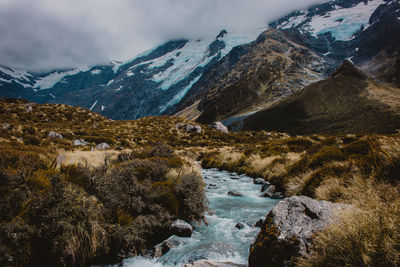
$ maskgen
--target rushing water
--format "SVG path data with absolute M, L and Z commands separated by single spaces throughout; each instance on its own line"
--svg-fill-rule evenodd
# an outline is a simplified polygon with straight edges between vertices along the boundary
M 250 245 L 258 233 L 260 229 L 252 226 L 261 218 L 264 219 L 269 210 L 273 207 L 276 201 L 268 198 L 257 197 L 260 193 L 261 185 L 255 185 L 252 178 L 246 176 L 213 169 L 203 170 L 203 176 L 207 186 L 208 207 L 213 213 L 206 215 L 208 226 L 203 223 L 195 229 L 191 238 L 181 238 L 174 236 L 171 238 L 180 242 L 178 246 L 172 249 L 162 257 L 157 259 L 149 259 L 142 257 L 136 257 L 123 261 L 123 267 L 170 267 L 181 266 L 186 263 L 202 259 L 210 259 L 220 261 L 229 261 L 241 264 L 247 264 Z M 238 191 L 244 195 L 240 197 L 229 196 L 227 193 L 232 190 Z M 238 222 L 244 223 L 246 227 L 240 230 L 235 227 Z

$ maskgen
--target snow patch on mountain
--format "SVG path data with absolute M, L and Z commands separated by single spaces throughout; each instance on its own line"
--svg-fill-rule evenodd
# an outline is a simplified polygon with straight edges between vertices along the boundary
M 160 89 L 167 90 L 172 86 L 185 78 L 194 70 L 199 67 L 203 67 L 216 57 L 222 58 L 226 55 L 236 46 L 254 41 L 261 33 L 267 29 L 266 26 L 247 33 L 229 32 L 222 37 L 217 38 L 225 43 L 225 47 L 218 53 L 213 57 L 208 57 L 207 55 L 209 51 L 209 46 L 214 40 L 210 39 L 206 40 L 191 40 L 181 49 L 170 52 L 163 56 L 154 60 L 148 62 L 144 62 L 141 64 L 146 64 L 150 63 L 149 69 L 152 69 L 164 66 L 172 59 L 173 61 L 173 66 L 169 67 L 168 69 L 153 76 L 152 81 L 159 83 L 161 82 Z
M 182 99 L 188 92 L 195 83 L 200 79 L 202 75 L 200 75 L 193 80 L 182 90 L 178 93 L 165 105 L 160 107 L 160 113 L 163 113 L 167 108 L 176 104 L 180 102 Z
M 317 15 L 310 18 L 307 11 L 298 12 L 297 15 L 291 17 L 288 21 L 283 22 L 276 28 L 283 29 L 287 29 L 293 27 L 300 27 L 303 31 L 307 31 L 316 36 L 329 32 L 330 32 L 335 39 L 345 41 L 351 40 L 354 34 L 361 29 L 367 26 L 368 28 L 369 19 L 378 6 L 386 2 L 383 0 L 373 0 L 366 3 L 362 2 L 350 8 L 343 8 L 336 5 L 334 10 L 321 15 Z
M 46 76 L 42 77 L 39 78 L 36 82 L 33 88 L 37 88 L 41 90 L 48 89 L 52 88 L 53 86 L 62 81 L 65 77 L 75 75 L 82 71 L 86 71 L 89 69 L 78 68 L 76 69 L 67 71 L 59 72 L 54 72 Z
M 96 100 L 89 110 L 91 110 L 95 107 L 98 102 L 98 100 Z
M 91 71 L 91 74 L 94 75 L 99 75 L 101 72 L 101 70 L 97 69 L 95 69 Z
M 32 83 L 32 81 L 34 78 L 31 74 L 26 71 L 15 69 L 11 69 L 6 67 L 0 66 L 0 72 L 4 73 L 7 77 L 2 77 L 1 81 L 5 82 L 10 83 L 13 81 L 21 85 L 26 88 L 31 87 Z M 9 77 L 10 77 L 10 79 L 5 79 Z

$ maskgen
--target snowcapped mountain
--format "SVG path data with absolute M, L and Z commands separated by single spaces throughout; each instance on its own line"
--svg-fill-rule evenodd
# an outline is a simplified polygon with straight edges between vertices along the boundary
M 86 69 L 79 69 L 64 71 L 55 71 L 45 75 L 37 75 L 4 67 L 0 68 L 0 91 L 2 96 L 21 97 L 40 102 L 63 103 L 80 106 L 96 111 L 111 118 L 120 119 L 133 119 L 150 115 L 160 115 L 168 108 L 177 104 L 200 78 L 205 71 L 224 57 L 236 46 L 253 41 L 265 28 L 248 33 L 233 33 L 222 30 L 214 40 L 173 40 L 151 50 L 147 51 L 124 63 L 113 62 L 105 66 L 96 66 Z
M 100 113 L 112 119 L 132 119 L 151 115 L 174 114 L 208 123 L 215 120 L 224 120 L 228 124 L 240 121 L 266 108 L 311 84 L 326 78 L 346 59 L 354 63 L 362 70 L 380 80 L 400 88 L 400 6 L 399 1 L 383 0 L 336 0 L 301 11 L 295 11 L 263 28 L 245 33 L 235 33 L 224 30 L 214 39 L 206 40 L 173 40 L 145 52 L 126 62 L 112 62 L 103 66 L 93 66 L 89 68 L 53 72 L 41 75 L 11 69 L 6 67 L 0 67 L 0 96 L 27 98 L 37 102 L 64 103 L 83 107 Z

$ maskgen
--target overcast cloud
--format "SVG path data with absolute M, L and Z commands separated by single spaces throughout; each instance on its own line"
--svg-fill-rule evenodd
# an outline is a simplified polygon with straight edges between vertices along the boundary
M 109 62 L 110 59 L 121 60 L 127 60 L 141 52 L 170 39 L 181 38 L 205 38 L 214 37 L 223 28 L 236 31 L 244 31 L 263 26 L 269 22 L 293 10 L 306 8 L 316 3 L 327 2 L 323 0 L 174 0 L 0 0 L 0 64 L 37 72 L 49 71 L 53 69 L 80 67 Z

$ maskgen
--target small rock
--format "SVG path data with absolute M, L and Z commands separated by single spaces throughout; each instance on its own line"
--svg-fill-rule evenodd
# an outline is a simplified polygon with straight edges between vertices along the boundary
M 271 198 L 275 192 L 276 188 L 274 185 L 270 185 L 263 193 L 258 196 L 263 197 L 267 197 Z
M 78 140 L 74 140 L 74 146 L 86 146 L 87 144 L 87 143 L 84 139 L 80 139 Z
M 173 222 L 169 228 L 171 233 L 171 235 L 175 235 L 181 237 L 191 237 L 193 231 L 193 227 L 188 223 L 182 220 L 176 220 L 174 223 Z
M 254 184 L 260 185 L 264 185 L 265 184 L 265 180 L 262 178 L 257 178 L 253 180 Z
M 219 262 L 212 260 L 201 260 L 190 263 L 189 263 L 182 266 L 183 267 L 246 267 L 246 265 L 243 265 L 230 262 Z
M 108 149 L 111 147 L 106 143 L 105 142 L 98 144 L 96 147 L 96 149 L 101 150 Z
M 262 192 L 266 191 L 271 184 L 269 182 L 265 181 L 266 182 L 262 185 L 261 189 L 261 193 Z
M 217 187 L 217 185 L 215 184 L 208 184 L 207 187 L 209 189 L 216 189 Z
M 177 123 L 175 126 L 176 129 L 181 129 L 186 125 L 182 123 L 181 123 Z
M 216 130 L 224 133 L 228 133 L 229 131 L 228 129 L 222 122 L 218 121 L 213 123 L 212 122 L 211 127 Z
M 275 199 L 283 199 L 285 197 L 283 193 L 281 192 L 274 192 L 270 198 Z
M 162 247 L 159 245 L 158 245 L 154 247 L 153 250 L 152 254 L 150 255 L 154 258 L 158 258 L 162 256 L 163 255 L 162 251 Z
M 245 228 L 245 224 L 240 222 L 236 224 L 235 227 L 240 230 Z
M 163 256 L 165 254 L 173 248 L 176 246 L 171 242 L 169 241 L 164 241 L 162 244 L 162 252 Z
M 28 105 L 25 111 L 26 112 L 32 112 L 33 110 L 32 106 L 30 105 Z
M 243 194 L 235 190 L 231 190 L 233 191 L 229 191 L 227 194 L 230 196 L 235 196 L 240 197 L 238 196 L 243 196 Z
M 200 134 L 202 132 L 202 128 L 200 127 L 201 126 L 188 124 L 184 126 L 186 132 L 188 133 L 195 132 Z
M 10 129 L 11 125 L 8 123 L 3 123 L 2 126 L 4 129 Z
M 262 227 L 262 226 L 264 222 L 264 220 L 263 219 L 259 219 L 254 225 L 254 227 Z
M 63 136 L 62 135 L 57 133 L 53 131 L 50 131 L 48 135 L 49 138 L 56 138 L 63 139 Z

